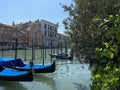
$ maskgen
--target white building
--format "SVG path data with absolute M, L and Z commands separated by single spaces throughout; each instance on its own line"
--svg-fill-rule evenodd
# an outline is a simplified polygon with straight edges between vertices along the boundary
M 17 26 L 22 30 L 28 30 L 28 28 L 30 32 L 31 31 L 29 35 L 28 33 L 29 39 L 28 38 L 29 42 L 29 46 L 31 46 L 32 40 L 30 39 L 33 39 L 34 46 L 41 47 L 50 48 L 53 47 L 51 48 L 56 47 L 57 47 L 57 32 L 58 34 L 57 28 L 58 28 L 57 24 L 55 24 L 45 20 L 36 20 L 35 22 L 31 21 L 30 21 L 26 23 L 20 23 L 19 25 L 15 25 Z
M 51 48 L 56 47 L 57 47 L 58 43 L 57 45 L 58 41 L 57 43 L 57 39 L 58 29 L 57 31 L 58 27 L 57 24 L 52 23 L 45 20 L 42 20 L 40 21 L 41 25 L 41 31 L 43 34 L 43 42 L 45 47 L 48 48 L 53 47 Z

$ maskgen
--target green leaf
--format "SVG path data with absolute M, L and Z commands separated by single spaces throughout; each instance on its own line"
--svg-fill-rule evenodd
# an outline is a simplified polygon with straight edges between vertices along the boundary
M 107 43 L 104 43 L 107 49 L 109 46 L 110 45 L 106 42 Z
M 114 53 L 113 52 L 109 52 L 109 59 L 113 59 L 114 57 Z
M 102 75 L 98 74 L 96 75 L 95 76 L 96 80 L 97 79 L 101 78 L 101 76 Z

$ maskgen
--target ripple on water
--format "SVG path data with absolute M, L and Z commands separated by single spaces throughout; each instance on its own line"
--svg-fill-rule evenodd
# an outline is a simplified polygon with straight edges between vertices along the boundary
M 89 90 L 90 78 L 91 75 L 89 69 L 88 70 L 89 64 L 79 64 L 79 62 L 77 59 L 72 61 L 68 60 L 57 60 L 56 62 L 57 66 L 56 67 L 56 71 L 54 73 L 50 73 L 40 74 L 42 73 L 35 75 L 34 76 L 34 81 L 32 82 L 20 82 L 12 84 L 11 85 L 11 81 L 8 85 L 8 83 L 4 83 L 3 85 L 3 82 L 1 83 L 0 90 Z M 37 53 L 36 56 L 36 60 L 33 62 L 38 63 L 42 63 L 41 52 L 42 51 L 37 50 L 36 53 Z M 21 56 L 24 60 L 24 51 L 20 50 L 19 52 L 18 50 L 18 55 L 21 59 Z M 31 58 L 31 50 L 28 50 L 27 53 L 27 59 L 29 59 L 28 62 Z M 48 54 L 47 57 L 45 59 L 45 64 L 51 63 L 50 62 L 50 58 Z M 12 56 L 8 54 L 12 54 L 12 52 L 7 52 L 9 53 L 3 53 L 7 55 L 5 56 Z M 51 52 L 49 51 L 45 52 L 47 53 L 47 54 Z M 14 58 L 14 52 L 13 50 L 13 55 L 12 55 Z

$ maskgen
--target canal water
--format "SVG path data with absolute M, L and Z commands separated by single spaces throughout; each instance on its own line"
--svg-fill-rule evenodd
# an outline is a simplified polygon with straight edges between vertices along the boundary
M 78 60 L 75 58 L 72 60 L 56 60 L 56 71 L 52 73 L 42 73 L 34 74 L 34 80 L 31 82 L 20 82 L 4 81 L 0 81 L 0 90 L 90 90 L 89 84 L 90 86 L 91 80 L 90 82 L 91 73 L 89 69 L 89 64 L 80 64 Z M 27 50 L 26 53 L 26 61 L 25 58 L 25 51 L 23 50 L 19 50 L 18 52 L 18 56 L 20 59 L 21 57 L 24 62 L 29 62 L 31 60 L 32 56 L 31 50 Z M 34 63 L 38 63 L 42 64 L 43 60 L 43 55 L 41 50 L 35 50 L 35 58 Z M 50 63 L 50 56 L 48 54 L 52 53 L 51 52 L 51 50 L 47 50 L 43 52 L 47 55 L 45 55 L 44 56 L 44 64 L 46 64 Z M 3 52 L 3 56 L 6 57 L 14 57 L 14 53 L 15 54 L 13 50 L 9 51 L 7 51 L 1 52 L 0 56 Z

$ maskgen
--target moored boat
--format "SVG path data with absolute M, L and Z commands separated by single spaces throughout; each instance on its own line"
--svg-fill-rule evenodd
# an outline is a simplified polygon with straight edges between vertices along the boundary
M 0 58 L 0 61 L 4 67 L 8 67 L 14 69 L 22 71 L 29 71 L 31 69 L 30 64 L 27 64 L 23 63 L 23 61 L 19 58 L 18 57 L 15 61 L 15 58 Z M 43 65 L 37 64 L 33 64 L 33 66 L 32 67 L 34 72 L 37 73 L 50 73 L 55 71 L 55 62 L 54 59 L 52 64 Z
M 2 67 L 0 67 L 0 80 L 9 81 L 25 81 L 23 82 L 33 81 L 33 77 L 32 70 L 28 71 L 21 71 L 8 68 Z
M 48 54 L 52 57 L 51 58 L 64 59 L 68 59 L 72 60 L 73 58 L 73 56 L 67 54 L 67 53 L 61 52 L 63 53 L 53 54 Z

